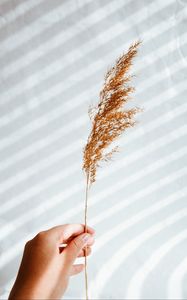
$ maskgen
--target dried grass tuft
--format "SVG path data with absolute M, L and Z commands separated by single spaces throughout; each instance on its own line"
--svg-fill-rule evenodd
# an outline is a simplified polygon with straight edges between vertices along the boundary
M 129 84 L 133 75 L 129 75 L 128 72 L 132 64 L 132 60 L 136 55 L 141 42 L 139 41 L 131 45 L 127 53 L 120 56 L 113 67 L 106 72 L 103 88 L 100 93 L 100 100 L 97 106 L 93 107 L 89 106 L 89 116 L 92 122 L 92 129 L 87 141 L 87 143 L 83 151 L 83 166 L 82 168 L 85 172 L 90 185 L 96 181 L 96 171 L 102 161 L 107 161 L 111 160 L 113 154 L 118 151 L 118 147 L 113 148 L 109 153 L 105 153 L 105 149 L 124 132 L 127 128 L 132 127 L 136 124 L 134 117 L 141 109 L 137 107 L 127 110 L 124 109 L 124 104 L 128 102 L 131 98 L 130 95 L 135 89 Z

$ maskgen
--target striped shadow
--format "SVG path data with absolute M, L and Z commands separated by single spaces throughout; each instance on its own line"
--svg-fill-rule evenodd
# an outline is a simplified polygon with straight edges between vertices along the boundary
M 53 27 L 54 31 L 47 35 L 46 32 L 40 34 L 38 40 L 38 33 L 35 44 L 31 38 L 27 43 L 27 48 L 24 47 L 25 42 L 21 44 L 21 48 L 16 48 L 11 54 L 13 58 L 3 68 L 3 74 L 5 79 L 15 80 L 17 75 L 19 79 L 19 72 L 22 71 L 25 75 L 29 76 L 31 72 L 39 71 L 38 66 L 42 67 L 41 63 L 43 60 L 44 64 L 43 67 L 45 67 L 47 61 L 54 61 L 54 55 L 56 59 L 60 59 L 59 54 L 60 51 L 62 57 L 66 58 L 63 62 L 63 67 L 72 60 L 78 59 L 77 55 L 81 53 L 77 50 L 79 49 L 69 49 L 67 54 L 67 45 L 72 43 L 76 39 L 78 33 L 78 41 L 81 36 L 94 29 L 94 25 L 100 24 L 104 31 L 106 20 L 112 16 L 113 16 L 115 11 L 124 8 L 124 2 L 112 0 L 113 1 L 103 1 L 101 7 L 93 9 L 93 4 L 88 6 L 83 6 L 82 11 L 75 9 L 75 5 L 71 7 L 70 12 L 68 9 L 68 16 L 66 10 L 61 11 L 66 13 L 66 18 L 65 18 L 56 24 L 49 28 L 51 32 Z M 100 39 L 100 34 L 93 38 L 91 40 L 89 35 L 86 41 L 81 46 L 81 51 L 82 55 L 80 57 L 86 54 L 84 48 L 86 43 L 87 48 L 94 46 L 93 42 Z M 71 24 L 65 31 L 62 25 L 69 19 L 73 19 L 76 18 L 76 24 Z M 72 9 L 76 10 L 74 14 L 70 14 Z M 80 28 L 80 30 L 77 34 L 77 24 Z M 84 10 L 87 10 L 87 14 L 83 16 Z M 130 0 L 128 0 L 125 7 L 126 7 Z M 15 57 L 16 52 L 19 56 Z M 85 23 L 87 24 L 86 29 L 85 28 Z M 29 52 L 28 49 L 28 43 L 29 45 Z M 6 77 L 10 76 L 10 78 Z
M 1 57 L 0 55 L 0 62 L 2 59 L 2 67 L 7 67 L 3 60 L 8 60 L 10 64 L 18 60 L 20 57 L 25 55 L 32 49 L 37 49 L 41 44 L 45 44 L 48 40 L 53 38 L 55 36 L 64 28 L 64 24 L 68 22 L 69 19 L 73 19 L 78 18 L 86 12 L 92 11 L 97 9 L 99 10 L 102 6 L 98 7 L 94 9 L 92 2 L 92 0 L 86 0 L 80 3 L 79 7 L 72 5 L 74 2 L 74 0 L 69 0 L 64 3 L 58 6 L 57 9 L 54 9 L 47 14 L 42 15 L 37 21 L 33 23 L 32 32 L 30 32 L 29 27 L 23 27 L 20 34 L 19 32 L 12 37 L 2 43 L 3 47 L 8 49 L 7 53 L 6 53 Z M 38 20 L 41 24 L 45 24 L 42 26 L 38 26 Z M 61 15 L 58 17 L 59 10 Z M 107 1 L 103 1 L 102 4 Z
M 152 144 L 147 147 L 144 147 L 141 151 L 141 152 L 138 151 L 134 152 L 138 154 L 132 154 L 127 157 L 126 156 L 125 162 L 128 158 L 128 163 L 135 161 L 135 159 L 139 159 L 143 155 L 150 152 L 150 151 L 157 150 L 160 146 L 165 145 L 166 145 L 166 141 L 165 136 L 160 138 L 159 138 L 157 142 L 157 146 L 155 146 L 155 139 Z M 10 195 L 5 202 L 5 205 L 2 205 L 1 208 L 2 213 L 8 211 L 6 210 L 16 206 L 20 203 L 20 196 L 15 197 L 11 202 L 9 199 Z M 53 177 L 53 181 L 51 177 L 49 177 L 49 182 L 47 181 L 39 184 L 40 190 L 41 192 L 41 188 L 45 190 L 49 185 L 49 183 L 53 183 L 56 181 L 55 177 Z M 180 131 L 177 127 L 176 130 L 171 132 L 171 136 L 168 141 L 168 143 L 180 136 Z M 114 172 L 119 170 L 119 168 L 124 167 L 124 163 L 122 167 L 122 162 L 117 162 L 116 164 L 111 166 L 111 172 L 110 174 Z M 33 190 L 33 187 L 32 189 L 28 191 L 28 188 L 26 192 L 27 193 L 22 193 L 22 195 L 21 200 L 22 198 L 24 202 L 25 201 L 32 195 L 31 190 Z M 182 127 L 181 128 L 181 135 L 185 135 L 186 131 L 186 127 L 184 126 Z M 63 178 L 63 177 L 61 177 L 60 173 L 56 173 L 57 182 Z M 65 169 L 66 177 L 68 174 L 67 175 L 68 168 L 66 171 Z M 6 199 L 5 194 L 2 198 Z M 62 176 L 63 176 L 64 173 L 65 172 L 61 172 Z M 19 202 L 15 201 L 17 197 Z M 183 108 L 179 111 L 183 112 Z M 162 120 L 166 120 L 168 119 L 162 118 Z M 73 173 L 76 169 L 72 169 Z M 177 116 L 177 114 L 175 111 L 175 116 Z M 148 126 L 149 129 L 152 126 Z M 166 134 L 168 135 L 168 133 L 166 130 Z M 101 176 L 99 177 L 102 177 L 102 173 L 101 171 Z M 69 169 L 71 175 L 71 168 L 70 170 Z M 157 130 L 159 133 L 158 129 L 157 127 Z M 159 121 L 158 124 L 160 125 Z M 77 168 L 79 168 L 78 165 Z M 35 196 L 37 196 L 36 193 Z M 14 194 L 15 195 L 15 191 Z
M 18 160 L 22 159 L 33 152 L 33 150 L 37 151 L 38 154 L 38 150 L 42 147 L 40 146 L 47 146 L 48 143 L 45 143 L 43 138 L 43 140 L 41 142 L 40 140 L 38 144 L 37 142 L 37 148 L 33 147 L 29 148 L 27 147 L 30 151 L 27 150 L 27 153 L 25 153 L 25 149 L 22 150 L 17 153 L 14 154 L 16 155 L 11 154 L 11 158 L 7 159 L 6 160 L 6 155 L 4 160 L 1 165 L 1 166 L 3 170 L 13 162 L 15 162 L 18 158 Z M 162 99 L 160 96 L 160 100 L 158 97 L 157 101 L 151 101 L 151 106 L 153 106 L 153 108 L 156 104 L 156 106 L 161 103 L 162 103 Z M 56 136 L 53 133 L 53 139 L 51 142 L 53 141 L 54 142 L 58 140 L 59 140 L 60 136 L 62 136 L 62 132 L 60 130 L 60 134 Z M 166 90 L 165 96 L 163 93 L 163 98 L 167 97 L 167 94 L 171 93 L 169 89 L 167 92 Z M 149 101 L 147 101 L 146 104 L 146 106 L 150 106 L 149 103 Z M 175 87 L 175 88 L 179 89 L 180 85 L 180 83 L 178 88 L 176 84 Z M 76 126 L 71 129 L 78 127 L 77 126 L 77 124 L 75 123 Z M 55 149 L 53 151 L 55 154 Z M 147 111 L 147 108 L 146 109 Z M 67 128 L 66 129 L 67 131 Z
M 61 131 L 63 131 L 66 135 L 67 134 L 69 133 L 69 129 L 72 130 L 71 126 L 70 128 L 70 123 L 68 123 L 67 127 L 64 126 Z M 80 122 L 85 125 L 87 118 L 83 119 L 82 117 L 79 117 Z M 149 110 L 152 106 L 152 102 L 153 102 L 153 108 L 154 106 L 154 101 L 151 101 L 151 102 L 147 102 L 149 106 L 148 105 Z M 73 127 L 73 129 L 76 128 L 77 126 L 74 119 L 74 124 L 72 121 Z M 160 72 L 160 76 L 159 80 L 161 78 L 162 80 L 162 76 L 166 75 L 163 73 L 165 72 L 161 73 Z M 161 102 L 163 106 L 163 101 L 159 100 L 161 101 L 156 102 L 157 105 Z M 148 88 L 150 84 L 150 81 L 149 84 L 145 84 L 146 88 Z M 177 66 L 177 67 L 181 68 L 180 64 L 176 64 Z M 38 127 L 38 122 L 36 122 L 36 130 Z M 28 133 L 29 132 L 25 131 L 25 135 L 28 135 Z M 46 120 L 44 117 L 44 122 L 46 122 Z M 32 126 L 30 129 L 34 129 Z M 6 153 L 4 152 L 6 154 L 7 154 L 7 150 L 6 148 Z M 61 138 L 62 136 L 62 132 L 61 133 Z M 156 79 L 155 77 L 155 81 L 156 83 Z M 14 150 L 15 152 L 15 148 L 14 146 Z M 1 156 L 2 158 L 2 154 L 1 152 Z M 24 167 L 24 171 L 25 173 L 25 169 Z M 18 176 L 17 179 L 15 180 L 18 180 Z M 176 71 L 175 68 L 174 70 Z M 149 114 L 151 113 L 150 111 Z M 152 89 L 152 86 L 151 87 Z M 142 92 L 143 94 L 143 91 Z M 19 137 L 20 139 L 20 136 Z M 60 136 L 59 137 L 60 139 Z M 5 164 L 5 161 L 4 162 Z M 10 161 L 9 162 L 10 164 Z
M 162 259 L 177 245 L 182 242 L 182 241 L 187 239 L 187 229 L 185 229 L 180 232 L 174 233 L 173 237 L 168 240 L 151 254 L 151 256 L 147 258 L 147 260 L 135 273 L 135 274 L 131 280 L 128 287 L 127 294 L 125 295 L 125 299 L 141 299 L 141 290 L 143 289 L 143 285 L 147 277 L 149 276 L 150 272 L 156 268 L 158 264 L 160 264 Z M 169 299 L 174 299 L 174 293 L 171 293 Z M 176 279 L 173 285 L 174 289 L 176 288 L 175 282 L 176 284 Z M 179 299 L 183 297 L 181 297 L 176 298 Z
M 23 133 L 25 130 L 25 135 L 28 134 L 28 130 L 27 132 L 28 128 L 26 131 L 26 127 L 24 130 L 23 128 Z M 74 122 L 74 124 L 73 128 L 77 127 L 77 126 Z M 67 131 L 68 128 L 66 128 L 66 131 L 64 127 L 63 130 L 64 131 L 68 132 Z M 67 127 L 69 126 L 69 128 L 71 124 L 69 122 Z M 44 117 L 44 122 L 46 122 L 46 120 Z M 165 75 L 163 71 L 163 77 Z M 35 128 L 38 128 L 38 125 L 36 124 L 37 127 Z M 19 138 L 20 140 L 20 135 L 18 136 Z M 83 122 L 82 118 L 80 118 L 82 121 Z M 33 129 L 31 126 L 30 129 Z M 7 154 L 7 150 L 6 148 L 6 152 Z M 60 136 L 59 134 L 58 139 Z M 177 66 L 179 65 L 177 64 L 176 64 Z M 180 69 L 180 64 L 179 67 Z M 24 156 L 23 153 L 22 155 Z M 53 136 L 54 138 L 54 135 Z M 23 147 L 23 144 L 22 145 Z
M 172 174 L 169 176 L 163 179 L 164 178 L 160 178 L 160 183 L 158 182 L 159 186 L 160 184 L 163 185 L 168 184 L 168 185 L 172 183 L 172 182 L 178 178 L 180 179 L 179 175 L 183 175 L 182 170 L 178 170 L 180 171 L 173 173 L 173 176 L 171 176 Z M 50 227 L 61 223 L 61 220 L 58 216 L 58 220 L 46 224 L 44 228 L 44 225 L 43 228 L 45 231 L 46 227 Z M 136 193 L 137 197 L 136 198 L 138 199 L 139 196 L 139 201 L 141 201 L 141 198 L 145 197 L 145 195 L 146 195 L 150 196 L 146 193 L 142 193 L 141 194 Z M 98 222 L 98 220 L 92 219 L 90 221 L 91 223 L 89 224 L 93 224 L 95 228 L 95 226 Z M 152 190 L 148 187 L 147 186 L 145 190 L 148 191 L 149 188 L 149 194 L 150 194 L 154 191 L 152 188 Z M 41 227 L 35 230 L 36 234 L 37 232 L 38 231 L 42 229 Z M 106 196 L 105 194 L 106 198 L 109 194 L 107 190 L 107 194 L 108 193 Z M 134 198 L 131 198 L 132 202 L 133 203 Z M 69 216 L 67 216 L 67 220 L 69 220 Z M 172 190 L 171 193 L 172 195 Z M 127 200 L 126 203 L 128 200 L 127 198 Z M 12 261 L 11 264 L 12 266 Z M 141 191 L 143 192 L 143 190 Z M 98 199 L 98 196 L 97 197 Z M 128 203 L 127 204 L 128 206 Z
M 37 5 L 32 7 L 31 9 L 24 14 L 24 19 L 22 15 L 11 22 L 7 24 L 2 28 L 0 30 L 0 40 L 1 44 L 8 39 L 13 36 L 19 33 L 20 34 L 21 34 L 20 30 L 24 30 L 27 27 L 33 25 L 33 22 L 36 22 L 36 20 L 39 20 L 41 14 L 43 15 L 54 10 L 54 9 L 59 7 L 62 2 L 59 0 L 48 1 L 44 0 L 45 1 L 38 1 Z M 66 0 L 62 1 L 65 2 L 69 2 Z M 25 21 L 26 19 L 26 23 L 25 25 Z
M 3 122 L 5 124 L 11 120 L 12 120 L 13 117 L 16 118 L 21 115 L 23 114 L 23 110 L 19 108 L 17 108 L 17 110 L 11 113 L 9 112 L 7 112 L 6 116 L 3 117 L 5 118 L 1 118 L 1 122 Z M 53 92 L 50 95 L 53 95 L 53 104 L 54 102 L 54 96 L 57 92 L 58 90 L 56 84 L 55 87 L 51 92 Z M 45 101 L 49 98 L 49 94 L 49 90 L 48 90 L 44 97 Z M 31 107 L 32 109 L 36 107 L 36 103 L 35 106 L 32 100 L 32 104 Z M 40 103 L 44 101 L 40 97 Z M 57 105 L 57 101 L 55 101 L 55 108 Z M 59 100 L 62 95 L 59 94 Z M 73 89 L 77 87 L 75 86 L 71 87 L 73 88 Z M 61 85 L 62 84 L 58 85 L 61 86 Z M 153 32 L 151 35 L 152 36 Z M 72 98 L 72 95 L 71 96 Z M 67 99 L 67 96 L 66 97 Z M 52 110 L 52 107 L 51 108 Z M 37 118 L 37 115 L 36 116 Z
M 100 295 L 102 291 L 105 287 L 109 280 L 111 276 L 125 260 L 130 255 L 139 247 L 149 239 L 153 238 L 156 235 L 169 226 L 170 226 L 187 217 L 187 209 L 182 208 L 184 209 L 178 211 L 165 219 L 164 222 L 162 221 L 155 224 L 148 229 L 141 233 L 140 235 L 126 243 L 124 246 L 120 247 L 119 251 L 118 251 L 104 264 L 103 265 L 97 275 L 95 280 L 91 284 L 90 290 L 91 290 L 93 294 L 95 289 L 94 287 L 96 287 L 98 295 L 99 293 Z M 112 239 L 116 238 L 111 229 L 111 233 Z M 107 270 L 111 270 L 108 273 Z
M 27 99 L 29 99 L 29 93 L 32 92 L 33 87 L 35 87 L 35 90 L 38 96 L 45 88 L 45 92 L 47 87 L 48 91 L 50 86 L 55 86 L 59 80 L 60 77 L 62 81 L 65 71 L 64 69 L 62 73 L 61 66 L 59 59 L 58 62 L 55 67 L 60 68 L 59 72 L 55 71 L 52 76 L 50 75 L 50 78 L 47 78 L 38 84 L 37 85 L 33 85 L 34 84 L 30 77 L 29 81 L 29 85 L 30 83 L 32 86 L 28 87 L 28 84 L 27 87 Z M 120 37 L 121 42 L 123 41 L 124 37 L 124 31 L 123 33 L 114 39 L 111 40 L 111 37 L 108 43 L 105 42 L 104 46 L 97 48 L 97 51 L 92 51 L 89 53 L 89 57 L 98 57 L 98 53 L 99 53 L 99 57 L 101 57 L 101 53 L 106 56 L 107 53 L 110 52 L 109 50 L 115 42 L 118 42 Z M 10 100 L 6 99 L 6 101 L 12 100 L 14 99 L 14 101 L 9 103 L 9 109 L 12 109 L 11 110 L 16 106 L 20 105 L 21 104 L 20 99 L 22 99 L 24 95 L 20 91 L 19 86 L 16 93 L 16 90 L 12 88 L 10 92 L 7 93 L 9 93 Z M 85 55 L 82 60 L 82 62 L 79 61 L 79 65 L 77 61 L 76 63 L 77 67 L 82 68 L 86 59 Z M 48 69 L 49 67 L 48 73 L 45 68 L 45 73 L 47 77 L 51 73 L 52 67 L 48 63 Z M 152 19 L 154 19 L 153 16 L 154 16 L 156 20 L 156 16 L 158 16 L 159 12 L 158 12 L 151 16 Z M 11 97 L 10 93 L 11 91 L 13 98 L 13 99 Z M 146 19 L 143 21 L 146 22 Z M 126 42 L 125 39 L 124 42 Z
M 139 132 L 132 137 L 132 133 L 131 135 L 124 138 L 124 142 L 129 142 L 129 140 L 132 141 L 132 139 L 136 140 L 137 142 L 137 138 L 138 136 L 140 140 L 141 138 L 141 134 L 143 133 L 144 135 L 145 129 L 147 134 L 152 130 L 156 128 L 158 132 L 158 126 L 162 127 L 165 123 L 165 127 L 167 123 L 169 124 L 170 122 L 172 120 L 170 116 L 169 121 L 169 123 L 168 123 L 167 113 L 166 115 L 165 113 L 165 118 L 164 118 L 161 116 L 159 116 L 159 118 L 151 122 L 150 122 L 144 126 L 144 131 L 142 132 Z M 181 113 L 184 113 L 185 115 L 185 103 L 184 105 L 177 107 L 173 112 L 173 117 L 181 116 Z M 6 200 L 6 203 L 8 203 L 9 197 L 6 199 L 6 195 L 4 194 L 2 198 Z M 156 149 L 154 143 L 153 143 L 151 147 L 152 147 L 152 151 L 154 149 Z M 182 134 L 185 134 L 185 126 L 183 130 L 181 127 L 182 131 Z M 175 135 L 176 130 L 172 132 L 173 138 Z M 118 161 L 115 165 L 116 165 L 118 169 L 119 163 L 119 162 Z M 57 173 L 57 177 L 60 177 L 60 173 Z M 16 199 L 14 196 L 14 203 L 16 203 Z M 112 166 L 112 170 L 114 170 L 114 165 Z M 29 192 L 27 189 L 27 195 L 27 197 Z M 162 139 L 161 139 L 157 141 L 160 141 L 161 143 Z M 50 182 L 51 181 L 51 177 L 49 177 Z M 64 171 L 67 172 L 68 170 L 68 169 Z M 182 121 L 182 118 L 180 117 L 180 118 Z M 150 147 L 149 145 L 149 149 L 151 149 Z M 130 159 L 129 155 L 128 158 L 129 159 Z M 61 173 L 63 175 L 64 172 Z M 145 152 L 145 147 L 144 150 Z M 26 198 L 26 195 L 24 195 L 25 196 Z M 48 173 L 50 173 L 49 171 Z M 178 132 L 177 133 L 178 135 Z M 134 160 L 134 157 L 133 158 Z M 53 163 L 53 160 L 52 161 Z M 101 173 L 102 175 L 102 172 Z M 47 188 L 47 185 L 46 186 Z M 3 210 L 3 207 L 2 208 Z

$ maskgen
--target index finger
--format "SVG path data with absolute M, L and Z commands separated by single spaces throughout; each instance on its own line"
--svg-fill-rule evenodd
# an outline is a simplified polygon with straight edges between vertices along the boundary
M 68 240 L 69 239 L 74 237 L 85 232 L 85 225 L 83 224 L 65 224 L 63 225 L 59 225 L 52 228 L 48 230 L 48 233 L 52 234 L 58 242 L 62 243 L 66 243 Z M 87 232 L 91 234 L 95 234 L 95 230 L 89 226 L 87 226 Z

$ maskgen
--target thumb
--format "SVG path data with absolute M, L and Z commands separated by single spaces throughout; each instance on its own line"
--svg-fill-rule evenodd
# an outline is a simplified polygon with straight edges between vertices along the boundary
M 76 237 L 67 245 L 62 253 L 64 254 L 66 267 L 71 267 L 77 257 L 79 253 L 82 249 L 85 246 L 93 241 L 93 239 L 92 235 L 87 233 L 83 233 Z

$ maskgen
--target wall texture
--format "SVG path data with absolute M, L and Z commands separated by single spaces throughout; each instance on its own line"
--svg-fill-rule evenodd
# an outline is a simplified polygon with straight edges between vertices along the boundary
M 15 277 L 25 241 L 41 230 L 57 224 L 83 222 L 83 211 L 85 195 L 85 178 L 82 172 L 82 149 L 90 129 L 90 124 L 87 112 L 89 103 L 96 104 L 106 70 L 122 52 L 127 50 L 132 41 L 141 39 L 143 43 L 131 71 L 137 76 L 133 79 L 136 89 L 134 100 L 129 104 L 144 107 L 144 113 L 138 115 L 139 124 L 134 128 L 129 130 L 119 141 L 120 153 L 115 156 L 112 163 L 105 165 L 99 170 L 96 184 L 92 187 L 89 202 L 89 222 L 96 230 L 97 236 L 92 255 L 89 259 L 89 285 L 92 298 L 119 299 L 183 299 L 187 298 L 187 190 L 186 186 L 187 176 L 187 123 L 187 105 L 186 101 L 187 75 L 187 32 L 187 0 L 181 0 L 59 0 L 0 0 L 0 7 L 0 193 L 0 290 L 1 298 L 5 298 Z M 84 276 L 73 277 L 65 298 L 80 298 L 84 296 Z

